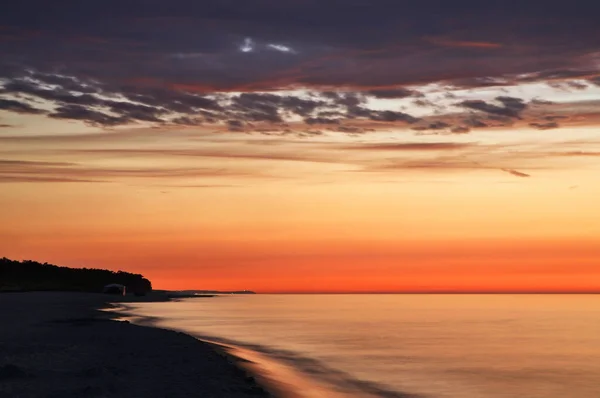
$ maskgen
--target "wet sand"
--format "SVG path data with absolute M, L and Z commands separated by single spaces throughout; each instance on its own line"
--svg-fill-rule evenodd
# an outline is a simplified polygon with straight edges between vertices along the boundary
M 215 347 L 182 333 L 136 325 L 111 319 L 111 314 L 98 311 L 111 297 L 103 295 L 76 293 L 0 293 L 0 397 L 30 398 L 121 397 L 167 398 L 218 397 L 268 397 L 269 395 L 251 376 Z

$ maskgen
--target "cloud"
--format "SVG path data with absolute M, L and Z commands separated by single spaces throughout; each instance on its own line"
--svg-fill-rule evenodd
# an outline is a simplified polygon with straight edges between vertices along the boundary
M 26 166 L 24 167 L 49 166 L 57 167 L 66 166 L 74 166 L 74 163 L 66 162 L 56 162 L 40 161 L 18 160 L 0 159 L 0 167 L 17 167 Z
M 482 100 L 467 100 L 457 104 L 460 106 L 471 109 L 494 115 L 520 119 L 523 111 L 528 106 L 522 99 L 504 96 L 500 96 L 495 98 L 501 105 L 490 104 Z
M 201 118 L 197 118 L 185 116 L 181 116 L 170 120 L 171 123 L 183 125 L 188 126 L 198 126 L 202 124 L 202 120 Z
M 334 124 L 338 124 L 340 123 L 339 119 L 332 119 L 320 117 L 316 117 L 314 118 L 308 118 L 304 119 L 305 123 L 309 125 L 321 124 L 323 125 Z
M 35 108 L 27 103 L 15 100 L 7 99 L 0 98 L 0 110 L 4 110 L 24 114 L 42 114 L 46 112 L 42 110 Z
M 100 180 L 90 180 L 71 178 L 58 177 L 30 176 L 17 176 L 3 175 L 0 171 L 0 183 L 92 183 L 105 182 Z
M 254 178 L 265 177 L 259 173 L 222 168 L 206 167 L 156 167 L 134 168 L 94 167 L 74 163 L 2 160 L 0 164 L 0 181 L 5 182 L 99 182 L 118 181 L 124 179 L 174 179 L 225 178 L 229 177 L 248 178 Z
M 476 88 L 483 88 L 490 87 L 507 86 L 515 83 L 512 79 L 497 77 L 491 77 L 487 76 L 485 77 L 476 77 L 468 78 L 454 79 L 451 83 L 453 87 L 460 88 L 467 88 L 471 89 Z
M 281 44 L 277 44 L 271 43 L 266 46 L 269 49 L 285 53 L 295 53 L 295 51 L 290 47 Z
M 83 121 L 92 125 L 109 126 L 114 126 L 124 124 L 131 122 L 130 118 L 123 116 L 112 116 L 101 112 L 95 111 L 79 105 L 67 105 L 56 108 L 54 112 L 50 113 L 49 117 L 60 119 L 71 119 Z
M 567 151 L 569 152 L 564 152 L 552 153 L 552 155 L 557 156 L 579 157 L 596 157 L 600 156 L 600 151 Z
M 264 161 L 283 161 L 317 163 L 352 163 L 352 160 L 339 158 L 334 159 L 327 156 L 327 154 L 321 151 L 312 152 L 308 151 L 301 152 L 282 149 L 278 151 L 272 150 L 267 151 L 254 149 L 254 150 L 235 148 L 214 148 L 212 149 L 109 149 L 87 150 L 75 150 L 66 152 L 71 154 L 96 155 L 107 155 L 123 157 L 153 157 L 157 158 L 172 157 L 202 158 L 221 159 L 230 159 Z
M 420 131 L 427 130 L 438 130 L 447 129 L 451 127 L 452 126 L 448 123 L 443 121 L 438 120 L 428 123 L 429 124 L 413 127 L 411 128 L 414 130 Z
M 164 121 L 159 117 L 168 112 L 163 108 L 158 108 L 150 106 L 121 101 L 104 101 L 105 106 L 109 107 L 110 111 L 114 113 L 119 114 L 121 118 L 128 120 L 137 120 L 149 122 L 160 122 Z
M 228 119 L 227 124 L 229 131 L 243 131 L 244 126 L 243 122 L 242 122 L 238 120 L 229 120 Z
M 465 134 L 470 132 L 471 131 L 470 128 L 462 126 L 456 126 L 458 127 L 453 127 L 451 130 L 452 133 L 457 134 Z
M 480 41 L 464 41 L 448 39 L 440 38 L 428 38 L 427 40 L 437 45 L 449 47 L 469 48 L 476 49 L 497 49 L 503 47 L 503 45 L 499 43 L 486 42 Z
M 421 142 L 419 143 L 383 143 L 363 144 L 349 145 L 341 147 L 341 149 L 352 150 L 384 151 L 432 151 L 457 150 L 470 148 L 474 146 L 473 144 L 469 143 L 443 142 Z
M 66 104 L 76 104 L 86 106 L 97 106 L 102 105 L 102 100 L 96 96 L 88 93 L 74 94 L 67 88 L 59 87 L 61 88 L 41 88 L 45 82 L 40 82 L 28 81 L 20 79 L 15 79 L 4 84 L 3 89 L 4 94 L 24 94 L 38 97 L 50 101 Z M 68 81 L 67 87 L 74 85 Z M 62 82 L 64 79 L 57 79 L 56 82 Z M 74 88 L 81 88 L 81 85 Z
M 368 118 L 375 121 L 394 122 L 405 122 L 410 124 L 415 123 L 419 121 L 419 119 L 405 113 L 394 111 L 387 110 L 383 111 L 369 111 Z
M 503 168 L 499 170 L 501 170 L 505 172 L 515 176 L 524 178 L 531 177 L 531 175 L 525 173 L 512 169 Z
M 558 123 L 554 122 L 546 122 L 542 123 L 534 122 L 529 124 L 530 126 L 535 128 L 539 130 L 547 130 L 559 128 L 560 126 Z
M 462 121 L 468 126 L 474 128 L 485 128 L 490 126 L 486 123 L 480 119 L 476 117 L 470 117 Z
M 516 80 L 519 82 L 534 82 L 547 81 L 554 82 L 564 80 L 569 80 L 589 77 L 598 74 L 598 70 L 590 66 L 585 68 L 559 69 L 547 69 L 522 75 Z
M 364 93 L 380 99 L 394 99 L 410 97 L 415 95 L 416 91 L 403 88 L 397 88 L 393 89 L 385 89 L 369 90 Z
M 438 5 L 434 14 L 426 3 L 407 7 L 391 0 L 349 1 L 344 6 L 344 18 L 340 18 L 337 2 L 264 0 L 253 4 L 207 0 L 200 3 L 189 0 L 134 2 L 127 8 L 118 0 L 82 4 L 69 0 L 49 5 L 43 0 L 31 0 L 25 6 L 15 1 L 7 5 L 0 16 L 3 34 L 11 40 L 0 40 L 1 109 L 18 113 L 44 114 L 34 102 L 42 100 L 51 117 L 78 120 L 101 127 L 131 123 L 172 124 L 195 126 L 201 124 L 227 125 L 227 120 L 240 120 L 248 131 L 253 123 L 281 123 L 322 118 L 335 119 L 364 119 L 380 123 L 381 129 L 417 123 L 419 114 L 397 107 L 385 110 L 373 105 L 375 99 L 399 100 L 448 89 L 478 89 L 544 81 L 575 91 L 598 84 L 600 43 L 595 15 L 600 12 L 600 5 L 590 2 L 566 9 L 561 1 L 530 0 L 516 12 L 509 7 L 460 0 Z M 493 116 L 520 120 L 529 106 L 522 100 L 507 96 L 489 100 L 489 96 L 446 94 L 458 97 L 462 108 Z M 459 125 L 474 129 L 513 122 L 479 116 Z M 448 111 L 449 102 L 425 96 L 416 104 L 441 112 Z M 325 117 L 324 112 L 338 112 L 343 115 Z
M 101 180 L 77 178 L 76 177 L 44 175 L 43 171 L 40 175 L 35 175 L 35 169 L 40 171 L 46 168 L 62 168 L 75 166 L 76 164 L 65 162 L 32 161 L 18 160 L 14 160 L 0 159 L 0 183 L 43 182 L 104 182 Z
M 542 106 L 549 105 L 554 105 L 555 103 L 551 101 L 546 100 L 537 98 L 535 98 L 530 101 L 531 106 L 532 105 Z
M 524 178 L 531 177 L 530 175 L 510 168 L 499 168 L 495 166 L 487 165 L 474 161 L 468 160 L 463 154 L 458 155 L 444 155 L 429 159 L 411 159 L 394 161 L 367 167 L 360 171 L 367 172 L 393 172 L 399 170 L 443 171 L 449 172 L 452 171 L 477 170 L 500 170 L 516 177 Z

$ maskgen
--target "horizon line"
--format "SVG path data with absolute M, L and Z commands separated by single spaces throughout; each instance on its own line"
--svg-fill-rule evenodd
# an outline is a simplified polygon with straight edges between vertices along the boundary
M 178 290 L 164 289 L 172 292 L 181 291 L 208 291 L 228 293 L 231 292 L 240 292 L 245 291 L 257 294 L 294 294 L 303 295 L 318 294 L 329 295 L 338 294 L 342 295 L 355 294 L 382 294 L 422 295 L 427 294 L 464 295 L 487 294 L 496 294 L 501 295 L 506 294 L 541 295 L 548 294 L 558 295 L 563 294 L 567 295 L 588 294 L 600 294 L 600 290 L 582 290 L 572 291 L 550 290 L 544 290 L 536 291 L 532 290 L 500 291 L 491 290 L 473 291 L 459 291 L 455 290 L 435 291 L 270 291 L 242 290 L 223 290 L 197 289 L 182 289 Z M 164 290 L 162 289 L 152 289 L 155 290 Z

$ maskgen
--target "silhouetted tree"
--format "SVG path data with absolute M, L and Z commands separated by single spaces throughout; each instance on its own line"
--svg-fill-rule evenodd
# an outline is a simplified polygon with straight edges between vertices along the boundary
M 125 285 L 128 291 L 140 294 L 144 294 L 152 290 L 151 282 L 141 275 L 120 271 L 116 272 L 108 270 L 99 269 L 59 267 L 55 265 L 27 260 L 21 262 L 0 257 L 0 291 L 32 291 L 36 290 L 53 291 L 68 291 L 101 292 L 105 285 L 113 283 Z

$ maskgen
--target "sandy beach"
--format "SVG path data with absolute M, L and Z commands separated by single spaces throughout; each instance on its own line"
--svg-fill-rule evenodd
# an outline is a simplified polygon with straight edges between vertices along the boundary
M 137 325 L 111 319 L 109 313 L 102 313 L 98 309 L 103 308 L 111 297 L 97 294 L 35 292 L 0 294 L 0 397 L 29 398 L 118 397 L 172 398 L 179 397 L 269 397 L 268 393 L 256 384 L 255 380 L 213 346 L 182 333 Z

